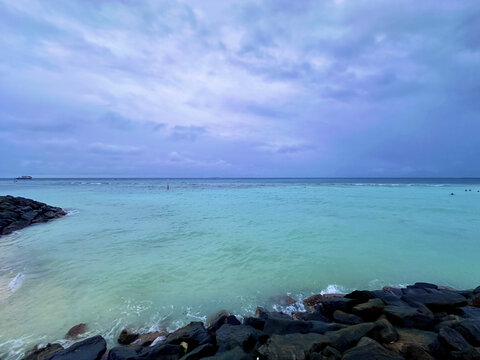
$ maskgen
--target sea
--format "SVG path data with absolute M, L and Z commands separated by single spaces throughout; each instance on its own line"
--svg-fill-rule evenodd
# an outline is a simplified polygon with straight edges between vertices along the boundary
M 86 336 L 101 334 L 112 347 L 124 327 L 139 331 L 174 330 L 192 321 L 205 321 L 222 308 L 240 317 L 254 314 L 257 305 L 288 312 L 303 310 L 302 299 L 314 293 L 343 293 L 358 289 L 378 289 L 384 286 L 404 286 L 419 280 L 464 289 L 480 286 L 480 179 L 341 178 L 297 179 L 77 179 L 0 180 L 0 195 L 22 196 L 64 208 L 69 215 L 48 223 L 35 225 L 0 238 L 0 358 L 9 360 L 20 359 L 25 351 L 38 344 L 60 342 L 66 346 L 71 343 L 63 338 L 70 327 L 85 322 L 89 328 Z M 286 307 L 276 303 L 279 295 L 288 295 L 299 302 Z

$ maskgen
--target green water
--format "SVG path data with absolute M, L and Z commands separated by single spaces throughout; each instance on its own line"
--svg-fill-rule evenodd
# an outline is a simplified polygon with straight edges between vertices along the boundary
M 67 209 L 70 215 L 47 224 L 36 225 L 0 239 L 0 358 L 18 359 L 24 350 L 38 343 L 52 342 L 61 339 L 70 327 L 81 322 L 89 323 L 89 334 L 101 333 L 112 345 L 124 326 L 140 329 L 174 329 L 189 321 L 204 319 L 222 308 L 239 315 L 251 314 L 257 305 L 276 306 L 268 299 L 273 295 L 288 294 L 297 299 L 322 291 L 347 291 L 358 288 L 374 289 L 384 286 L 426 281 L 462 288 L 472 288 L 480 284 L 480 181 L 476 179 L 326 179 L 228 180 L 65 179 L 21 181 L 0 180 L 0 193 L 28 197 Z

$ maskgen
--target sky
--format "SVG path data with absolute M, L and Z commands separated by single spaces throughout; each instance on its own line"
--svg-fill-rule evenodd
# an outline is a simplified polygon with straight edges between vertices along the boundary
M 176 0 L 156 1 L 73 0 L 67 1 L 0 0 L 0 178 L 24 175 L 51 177 L 390 177 L 479 177 L 480 169 L 480 0 L 399 0 L 249 1 Z

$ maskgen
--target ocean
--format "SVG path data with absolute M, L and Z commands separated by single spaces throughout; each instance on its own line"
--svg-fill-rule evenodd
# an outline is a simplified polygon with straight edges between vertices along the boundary
M 39 343 L 61 341 L 70 327 L 79 323 L 88 323 L 88 334 L 102 334 L 112 346 L 123 327 L 139 330 L 173 330 L 191 321 L 204 321 L 222 308 L 240 316 L 252 314 L 257 306 L 291 311 L 302 308 L 301 299 L 314 293 L 325 292 L 346 292 L 355 289 L 377 289 L 387 285 L 398 286 L 423 281 L 465 289 L 480 286 L 480 179 L 46 179 L 18 181 L 7 179 L 0 180 L 0 193 L 26 197 L 64 208 L 69 213 L 66 217 L 44 224 L 39 224 L 0 238 L 0 358 L 19 359 L 24 351 Z M 282 308 L 272 300 L 272 296 L 287 294 L 301 302 L 288 308 Z

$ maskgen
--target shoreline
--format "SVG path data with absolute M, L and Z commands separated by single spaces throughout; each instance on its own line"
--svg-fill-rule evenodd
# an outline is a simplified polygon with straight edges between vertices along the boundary
M 29 360 L 62 360 L 66 359 L 101 360 L 170 359 L 175 360 L 212 359 L 303 359 L 307 360 L 328 359 L 480 359 L 480 286 L 474 289 L 458 290 L 427 283 L 416 283 L 403 288 L 384 287 L 380 290 L 357 290 L 347 294 L 315 294 L 303 300 L 306 311 L 299 311 L 288 314 L 258 307 L 255 314 L 239 319 L 224 310 L 205 322 L 193 322 L 170 333 L 156 331 L 142 334 L 124 328 L 117 339 L 118 345 L 108 348 L 105 340 L 99 335 L 79 341 L 89 324 L 77 324 L 65 336 L 79 340 L 66 349 L 57 343 L 30 350 L 22 359 Z M 286 295 L 277 297 L 277 302 L 292 306 L 296 301 Z

